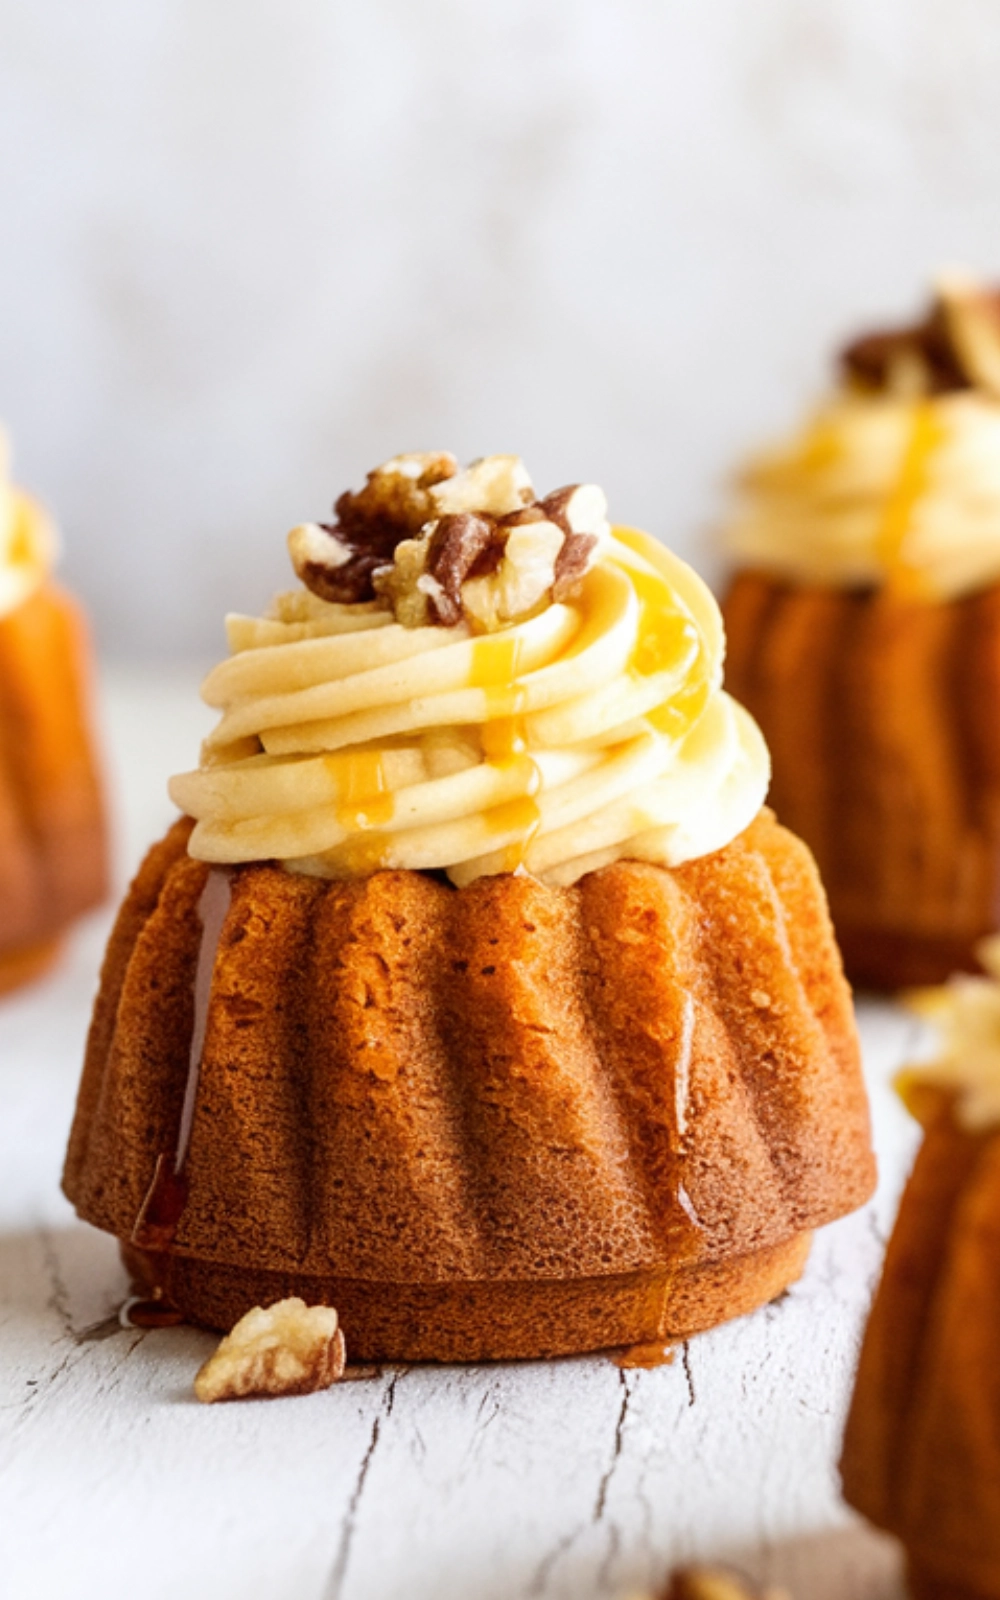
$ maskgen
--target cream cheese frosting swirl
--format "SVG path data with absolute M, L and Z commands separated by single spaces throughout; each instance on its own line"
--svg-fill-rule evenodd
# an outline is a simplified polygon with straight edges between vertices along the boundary
M 223 715 L 204 748 L 201 768 L 171 781 L 173 800 L 196 820 L 189 850 L 199 858 L 221 864 L 275 859 L 295 871 L 333 878 L 361 877 L 381 868 L 443 869 L 457 886 L 487 874 L 522 870 L 558 886 L 624 856 L 674 866 L 724 846 L 748 825 L 763 803 L 769 774 L 767 750 L 753 720 L 722 691 L 723 631 L 716 602 L 693 571 L 645 533 L 619 527 L 577 537 L 593 540 L 592 559 L 557 600 L 559 549 L 547 515 L 515 509 L 505 555 L 462 587 L 462 619 L 449 625 L 413 619 L 413 595 L 435 598 L 435 583 L 413 552 L 432 550 L 433 522 L 373 576 L 377 598 L 344 604 L 303 589 L 277 597 L 268 617 L 227 619 L 231 657 L 208 675 L 202 697 Z M 529 609 L 505 617 L 517 576 L 515 556 L 534 585 Z M 593 519 L 600 492 L 590 486 L 573 500 Z M 314 534 L 295 530 L 291 548 L 323 552 Z M 547 550 L 548 589 L 538 596 L 539 549 Z M 567 500 L 550 497 L 536 506 L 563 507 Z
M 905 1100 L 914 1101 L 913 1091 L 926 1084 L 955 1093 L 954 1110 L 958 1123 L 972 1133 L 1000 1126 L 1000 934 L 980 943 L 977 953 L 987 976 L 954 975 L 945 986 L 917 991 L 907 997 L 909 1007 L 934 1025 L 938 1032 L 938 1048 L 931 1058 L 906 1068 L 897 1082 Z
M 739 504 L 724 533 L 729 554 L 739 563 L 800 582 L 847 586 L 883 586 L 911 598 L 950 600 L 1000 580 L 1000 300 L 954 277 L 943 282 L 928 318 L 916 327 L 862 338 L 844 352 L 844 384 L 788 443 L 758 455 L 741 474 Z
M 8 472 L 8 448 L 5 435 L 0 429 L 0 617 L 7 615 L 18 607 L 42 584 L 54 564 L 59 549 L 53 525 L 40 506 L 11 483 Z

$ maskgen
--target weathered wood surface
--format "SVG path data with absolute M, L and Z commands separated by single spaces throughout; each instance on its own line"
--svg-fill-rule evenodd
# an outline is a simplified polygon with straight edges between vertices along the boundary
M 58 1175 L 107 916 L 82 929 L 50 981 L 0 1007 L 0 1591 L 3 1600 L 101 1600 L 120 1589 L 154 1600 L 183 1594 L 220 1600 L 508 1600 L 595 1600 L 655 1589 L 672 1562 L 697 1555 L 734 1558 L 756 1573 L 787 1583 L 802 1600 L 894 1600 L 900 1594 L 896 1552 L 838 1504 L 834 1461 L 857 1340 L 915 1135 L 886 1085 L 913 1042 L 913 1024 L 889 1005 L 863 1004 L 861 1018 L 882 1175 L 875 1203 L 820 1235 L 803 1281 L 776 1306 L 685 1345 L 670 1366 L 622 1372 L 605 1358 L 491 1367 L 395 1370 L 311 1398 L 204 1408 L 192 1399 L 191 1379 L 213 1340 L 193 1330 L 125 1331 L 115 1318 L 126 1287 L 112 1242 L 76 1221 L 58 1192 Z M 110 727 L 128 863 L 168 816 L 161 786 L 166 772 L 191 762 L 201 728 L 190 682 L 158 689 L 118 677 L 109 684 Z

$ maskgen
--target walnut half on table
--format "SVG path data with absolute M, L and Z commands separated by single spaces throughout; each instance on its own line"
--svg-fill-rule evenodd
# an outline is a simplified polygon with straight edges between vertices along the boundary
M 206 1403 L 247 1398 L 274 1398 L 312 1393 L 329 1387 L 343 1375 L 346 1358 L 345 1345 L 336 1310 L 327 1306 L 307 1306 L 302 1299 L 291 1297 L 266 1308 L 256 1307 L 242 1317 L 199 1371 L 193 1384 L 197 1398 Z

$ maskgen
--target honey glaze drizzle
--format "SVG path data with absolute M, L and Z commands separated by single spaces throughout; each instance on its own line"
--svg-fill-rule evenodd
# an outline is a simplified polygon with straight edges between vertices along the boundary
M 906 560 L 906 544 L 918 503 L 926 489 L 931 458 L 945 436 L 932 402 L 924 398 L 914 404 L 908 441 L 900 465 L 898 477 L 885 503 L 876 540 L 876 550 L 886 567 L 890 584 L 898 590 L 909 591 L 920 588 L 920 576 Z
M 675 1358 L 675 1346 L 664 1341 L 653 1341 L 626 1347 L 615 1353 L 611 1358 L 618 1368 L 627 1370 L 632 1369 L 650 1370 L 673 1363 Z
M 202 929 L 194 982 L 194 1015 L 186 1081 L 176 1144 L 173 1154 L 159 1153 L 152 1180 L 133 1228 L 131 1243 L 141 1251 L 156 1252 L 169 1249 L 173 1242 L 177 1226 L 187 1201 L 188 1187 L 184 1171 L 193 1125 L 207 1026 L 213 976 L 221 933 L 231 904 L 231 873 L 225 868 L 211 867 L 196 908 Z
M 516 635 L 500 633 L 479 638 L 473 644 L 468 686 L 476 688 L 509 690 L 513 697 L 525 692 L 517 683 L 523 652 L 523 639 Z
M 527 794 L 490 808 L 484 819 L 490 832 L 500 837 L 513 833 L 517 835 L 502 851 L 501 871 L 513 873 L 523 869 L 529 847 L 540 826 L 541 814 L 535 798 L 541 787 L 541 771 L 527 754 L 528 743 L 524 718 L 527 701 L 527 690 L 517 680 L 523 652 L 523 641 L 517 636 L 498 634 L 479 639 L 473 645 L 469 685 L 486 691 L 487 719 L 480 729 L 484 757 L 492 764 L 505 767 L 515 762 L 527 762 Z
M 640 573 L 631 573 L 631 579 L 641 602 L 640 615 L 635 644 L 628 666 L 629 672 L 642 678 L 689 664 L 696 658 L 699 648 L 698 631 L 692 621 L 665 603 L 665 597 L 669 598 L 669 590 L 659 581 L 653 582 Z
M 498 836 L 514 832 L 519 836 L 504 848 L 502 871 L 514 873 L 523 868 L 528 850 L 540 826 L 541 813 L 535 797 L 541 789 L 542 780 L 540 769 L 527 753 L 526 727 L 522 716 L 500 716 L 484 724 L 480 731 L 484 755 L 489 763 L 499 769 L 524 768 L 526 794 L 493 807 L 485 813 L 484 821 L 491 832 Z
M 394 811 L 394 797 L 389 787 L 382 753 L 378 750 L 360 751 L 328 758 L 328 766 L 337 784 L 340 801 L 336 814 L 338 824 L 348 832 L 384 827 L 392 818 Z

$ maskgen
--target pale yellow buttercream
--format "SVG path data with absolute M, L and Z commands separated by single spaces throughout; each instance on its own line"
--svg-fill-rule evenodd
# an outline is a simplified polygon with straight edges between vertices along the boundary
M 208 675 L 202 696 L 223 715 L 204 749 L 201 768 L 171 781 L 175 803 L 196 819 L 191 854 L 219 864 L 277 859 L 294 870 L 330 877 L 358 877 L 383 867 L 445 870 L 459 886 L 485 874 L 522 870 L 559 885 L 623 856 L 674 866 L 724 846 L 749 824 L 765 798 L 769 772 L 767 750 L 753 721 L 721 690 L 724 640 L 718 607 L 698 575 L 646 534 L 618 527 L 572 597 L 477 637 L 467 625 L 402 627 L 380 604 L 335 605 L 302 590 L 280 596 L 266 618 L 230 617 L 231 657 Z
M 737 563 L 803 582 L 845 586 L 888 585 L 903 595 L 946 600 L 980 589 L 1000 579 L 1000 400 L 970 388 L 932 397 L 845 392 L 830 399 L 788 443 L 754 458 L 741 476 L 739 504 L 724 533 L 728 551 Z
M 53 525 L 43 509 L 27 495 L 12 484 L 9 477 L 7 439 L 0 429 L 0 616 L 7 615 L 24 602 L 45 580 L 57 557 L 57 539 Z
M 955 975 L 943 986 L 918 991 L 907 997 L 909 1006 L 934 1025 L 938 1033 L 938 1047 L 931 1057 L 906 1068 L 899 1083 L 905 1097 L 914 1086 L 926 1083 L 955 1093 L 955 1116 L 970 1131 L 980 1131 L 1000 1125 L 1000 934 L 981 942 L 977 952 L 987 976 Z

